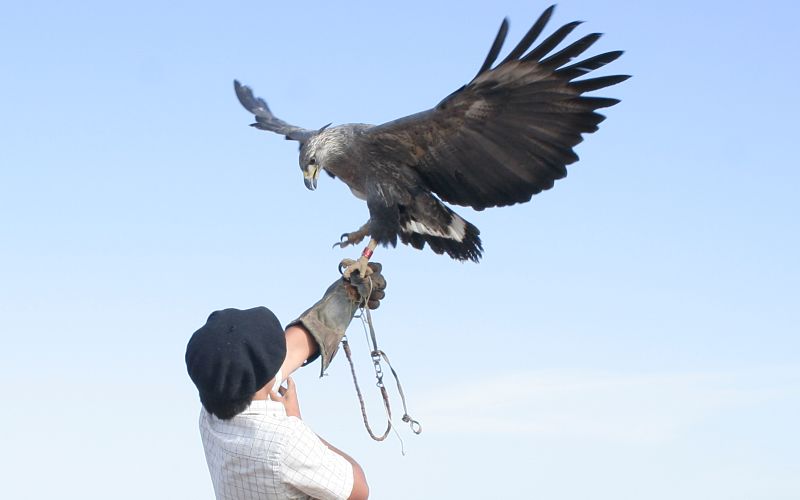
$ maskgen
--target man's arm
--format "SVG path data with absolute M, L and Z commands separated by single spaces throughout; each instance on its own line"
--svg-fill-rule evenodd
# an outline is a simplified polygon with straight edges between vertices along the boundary
M 360 465 L 350 456 L 332 445 L 317 434 L 317 438 L 331 451 L 340 456 L 352 466 L 353 476 L 353 487 L 347 500 L 367 500 L 369 493 L 369 489 L 364 472 Z M 287 380 L 287 387 L 279 387 L 279 395 L 271 391 L 270 398 L 275 401 L 281 402 L 285 407 L 287 415 L 296 417 L 302 419 L 296 390 L 296 386 L 293 379 L 290 376 Z
M 377 263 L 369 263 L 371 274 L 365 278 L 354 272 L 349 279 L 340 278 L 330 285 L 320 300 L 304 312 L 287 326 L 287 363 L 281 367 L 284 373 L 290 373 L 305 363 L 320 357 L 320 377 L 324 373 L 335 354 L 348 326 L 359 307 L 377 308 L 385 295 L 384 291 L 386 282 L 381 272 L 381 265 Z M 293 338 L 288 338 L 291 327 L 301 327 L 309 338 L 299 333 L 291 334 Z M 293 348 L 297 348 L 292 353 L 288 350 Z M 309 346 L 311 340 L 314 345 Z
M 287 328 L 285 333 L 286 345 L 286 357 L 282 365 L 281 370 L 285 378 L 290 375 L 305 363 L 307 359 L 317 354 L 319 350 L 318 344 L 307 330 L 302 325 L 298 324 Z
M 319 436 L 320 441 L 324 444 L 332 451 L 343 457 L 346 460 L 352 465 L 354 478 L 353 488 L 349 497 L 348 500 L 367 500 L 369 493 L 369 489 L 363 469 L 361 467 L 354 459 L 344 452 L 335 447 Z

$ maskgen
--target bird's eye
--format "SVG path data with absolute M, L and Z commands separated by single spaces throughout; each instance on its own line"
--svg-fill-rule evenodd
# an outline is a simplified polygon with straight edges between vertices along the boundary
M 316 160 L 313 156 L 309 161 L 309 165 L 314 165 L 316 164 Z

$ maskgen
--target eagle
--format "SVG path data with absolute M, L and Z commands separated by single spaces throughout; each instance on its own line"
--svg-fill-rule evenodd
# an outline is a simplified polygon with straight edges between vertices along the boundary
M 582 134 L 595 132 L 605 117 L 596 111 L 619 103 L 618 99 L 583 95 L 625 81 L 630 75 L 617 75 L 578 79 L 620 57 L 623 51 L 610 51 L 572 63 L 602 36 L 598 33 L 589 34 L 556 51 L 559 45 L 581 22 L 566 23 L 531 49 L 551 17 L 555 6 L 547 8 L 514 48 L 495 66 L 508 31 L 508 18 L 503 20 L 488 54 L 474 78 L 428 110 L 379 125 L 356 123 L 307 129 L 290 124 L 274 116 L 264 99 L 255 97 L 251 89 L 235 80 L 234 86 L 239 102 L 256 117 L 252 127 L 284 135 L 287 140 L 299 141 L 299 161 L 306 188 L 314 191 L 321 171 L 342 180 L 356 197 L 366 201 L 370 217 L 358 230 L 342 234 L 335 246 L 346 247 L 371 238 L 358 260 L 345 259 L 340 266 L 346 276 L 357 270 L 367 274 L 367 263 L 377 245 L 396 246 L 398 240 L 419 250 L 427 246 L 437 254 L 445 254 L 456 260 L 478 262 L 483 252 L 479 229 L 443 203 L 470 207 L 479 210 L 524 203 L 568 174 L 566 166 L 579 160 L 572 148 L 582 141 Z

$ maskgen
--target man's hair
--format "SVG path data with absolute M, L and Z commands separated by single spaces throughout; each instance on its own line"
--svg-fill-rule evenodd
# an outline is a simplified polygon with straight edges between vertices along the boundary
M 246 397 L 229 401 L 210 401 L 204 400 L 201 396 L 201 402 L 206 411 L 211 414 L 222 420 L 227 420 L 231 419 L 245 410 L 252 401 L 253 395 L 251 395 Z

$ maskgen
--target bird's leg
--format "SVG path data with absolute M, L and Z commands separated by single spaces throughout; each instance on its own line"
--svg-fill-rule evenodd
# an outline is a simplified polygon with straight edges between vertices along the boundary
M 340 241 L 334 244 L 333 247 L 337 247 L 344 248 L 348 246 L 355 245 L 361 242 L 369 233 L 369 220 L 357 230 L 353 232 L 341 234 Z
M 346 259 L 342 260 L 339 266 L 340 269 L 345 268 L 342 274 L 347 280 L 354 271 L 359 271 L 360 277 L 366 277 L 373 273 L 372 271 L 368 266 L 369 259 L 377 245 L 377 241 L 371 238 L 367 246 L 363 251 L 361 256 L 358 260 Z

